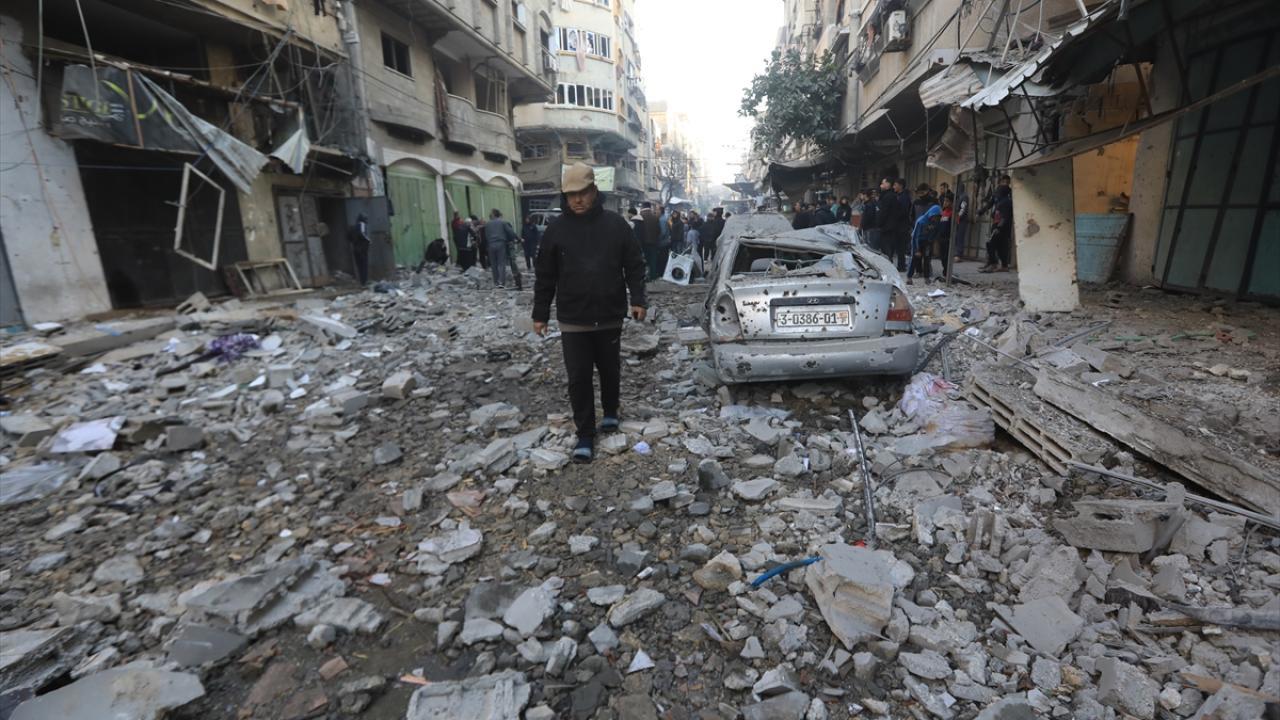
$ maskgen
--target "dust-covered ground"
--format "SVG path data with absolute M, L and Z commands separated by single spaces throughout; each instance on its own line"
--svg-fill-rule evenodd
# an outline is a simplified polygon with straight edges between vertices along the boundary
M 1078 313 L 1039 317 L 1019 311 L 1010 277 L 979 276 L 958 270 L 979 285 L 910 288 L 927 350 L 945 341 L 924 369 L 955 384 L 913 382 L 932 389 L 927 406 L 909 415 L 901 381 L 850 380 L 719 387 L 705 359 L 705 342 L 679 338 L 678 328 L 695 325 L 703 288 L 654 285 L 651 322 L 628 324 L 624 335 L 623 434 L 602 439 L 595 463 L 575 465 L 558 340 L 528 333 L 529 294 L 491 290 L 482 275 L 420 274 L 368 291 L 255 304 L 234 302 L 177 318 L 177 327 L 129 353 L 27 371 L 10 379 L 3 452 L 6 526 L 0 538 L 0 718 L 34 693 L 70 701 L 85 718 L 147 684 L 147 701 L 179 718 L 465 718 L 1258 717 L 1265 698 L 1280 694 L 1276 634 L 1280 562 L 1273 530 L 1093 475 L 1056 473 L 960 397 L 971 367 L 992 365 L 1015 380 L 1024 363 L 1071 375 L 1166 418 L 1273 473 L 1280 440 L 1280 329 L 1274 309 L 1128 288 L 1089 289 Z M 1118 502 L 1106 510 L 1141 516 L 1108 539 L 1066 537 L 1055 521 L 1085 497 Z M 74 423 L 123 417 L 108 451 L 53 452 Z M 157 375 L 205 352 L 214 339 L 236 331 L 256 334 L 258 349 Z M 1124 447 L 1111 446 L 1092 459 L 1118 471 L 1166 481 L 1176 478 Z M 878 513 L 874 533 L 867 526 L 852 409 L 861 420 Z M 105 671 L 135 680 L 131 690 L 85 683 Z M 814 561 L 751 587 L 750 581 L 786 561 Z M 1231 618 L 1201 616 L 1189 608 L 1236 608 Z M 1076 359 L 1051 346 L 1092 327 L 1073 341 Z M 47 717 L 38 697 L 16 716 Z

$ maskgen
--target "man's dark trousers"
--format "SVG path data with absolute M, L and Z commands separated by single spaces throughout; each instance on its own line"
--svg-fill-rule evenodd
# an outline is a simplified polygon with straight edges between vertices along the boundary
M 353 260 L 358 281 L 362 286 L 368 283 L 368 272 L 370 243 L 361 241 L 352 243 Z
M 601 387 L 601 404 L 605 416 L 617 417 L 620 400 L 620 346 L 621 328 L 580 332 L 562 332 L 562 343 L 570 398 L 577 435 L 582 439 L 596 436 L 596 420 L 593 384 L 593 369 L 599 372 Z

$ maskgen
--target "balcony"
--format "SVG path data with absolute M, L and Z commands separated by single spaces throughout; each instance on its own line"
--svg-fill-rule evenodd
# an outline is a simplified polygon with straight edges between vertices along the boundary
M 475 114 L 478 126 L 478 149 L 483 153 L 501 156 L 517 162 L 521 160 L 516 144 L 513 130 L 506 117 L 498 114 L 481 110 L 476 110 Z
M 643 179 L 637 171 L 624 167 L 618 167 L 615 171 L 615 188 L 627 191 L 632 191 L 643 194 L 645 190 Z
M 446 114 L 447 131 L 444 139 L 447 144 L 471 151 L 478 149 L 478 138 L 481 131 L 476 109 L 471 101 L 462 97 L 449 94 L 446 99 Z

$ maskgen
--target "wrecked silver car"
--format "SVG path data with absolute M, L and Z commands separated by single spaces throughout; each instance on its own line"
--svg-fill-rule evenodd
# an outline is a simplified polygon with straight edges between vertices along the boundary
M 784 217 L 773 213 L 732 216 L 721 235 L 714 264 L 707 268 L 709 288 L 704 315 L 718 377 L 725 383 L 867 375 L 907 376 L 914 370 L 919 358 L 920 340 L 913 327 L 913 312 L 900 276 L 890 261 L 860 243 L 856 230 L 847 225 L 830 225 L 794 231 Z

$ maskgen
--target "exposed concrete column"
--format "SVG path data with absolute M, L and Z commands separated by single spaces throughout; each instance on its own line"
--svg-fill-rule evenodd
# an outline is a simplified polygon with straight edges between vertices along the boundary
M 1080 306 L 1076 270 L 1075 220 L 1072 159 L 1069 158 L 1011 172 L 1020 297 L 1028 309 L 1037 312 L 1071 311 Z
M 0 79 L 0 164 L 0 224 L 4 238 L 4 247 L 23 318 L 27 323 L 70 319 L 111 309 L 111 301 L 72 144 L 47 134 L 41 124 L 40 93 L 35 84 L 36 70 L 22 46 L 35 44 L 36 24 L 34 4 L 18 3 L 0 16 L 0 36 L 3 40 L 4 79 Z M 51 82 L 48 73 L 42 82 Z

